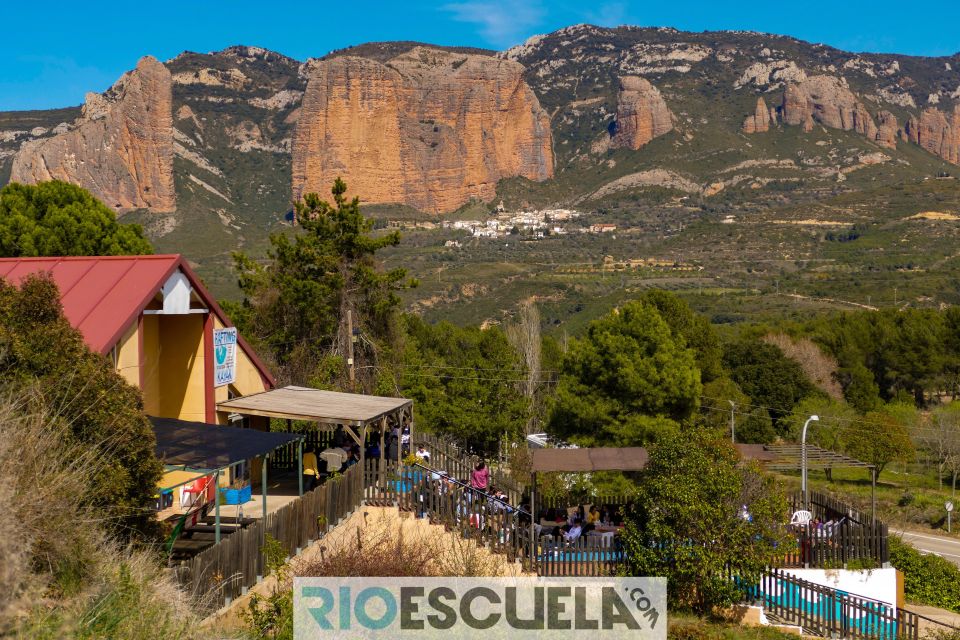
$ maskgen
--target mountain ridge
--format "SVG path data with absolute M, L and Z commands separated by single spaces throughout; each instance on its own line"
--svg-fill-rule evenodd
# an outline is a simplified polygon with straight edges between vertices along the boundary
M 160 246 L 183 249 L 202 264 L 224 268 L 232 246 L 259 251 L 269 231 L 278 228 L 294 197 L 293 155 L 307 85 L 317 67 L 345 57 L 364 58 L 383 65 L 420 47 L 457 59 L 494 58 L 520 63 L 524 81 L 544 112 L 551 140 L 552 174 L 531 181 L 521 172 L 485 172 L 493 150 L 467 167 L 485 187 L 425 208 L 430 214 L 447 213 L 458 205 L 490 207 L 502 201 L 507 208 L 570 206 L 642 217 L 672 198 L 692 198 L 705 209 L 751 213 L 874 188 L 878 184 L 909 182 L 956 171 L 960 145 L 960 54 L 932 57 L 890 53 L 854 53 L 781 35 L 741 31 L 684 32 L 668 27 L 603 27 L 576 25 L 531 38 L 502 52 L 428 45 L 411 41 L 365 43 L 301 61 L 259 47 L 236 45 L 211 53 L 184 52 L 164 63 L 172 77 L 173 158 L 176 210 L 172 213 L 133 212 L 127 215 L 144 223 Z M 467 128 L 455 117 L 444 131 L 413 114 L 402 138 L 420 146 L 406 166 L 422 167 L 403 180 L 417 182 L 433 171 L 455 166 Z M 11 161 L 25 142 L 55 137 L 77 111 L 0 115 L 0 182 L 9 174 Z M 421 201 L 399 199 L 368 208 L 375 216 L 416 215 L 410 206 Z M 354 173 L 349 186 L 359 194 L 378 187 L 374 176 Z M 468 113 L 462 102 L 446 103 L 449 114 Z

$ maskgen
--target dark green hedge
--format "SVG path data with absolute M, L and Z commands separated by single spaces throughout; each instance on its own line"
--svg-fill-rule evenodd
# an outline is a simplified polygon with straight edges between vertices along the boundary
M 932 554 L 923 554 L 896 538 L 890 538 L 890 559 L 892 564 L 904 574 L 905 597 L 910 601 L 960 612 L 960 568 L 943 558 Z

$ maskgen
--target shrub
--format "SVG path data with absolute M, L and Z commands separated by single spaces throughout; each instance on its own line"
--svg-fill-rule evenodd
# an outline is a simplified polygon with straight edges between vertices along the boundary
M 668 603 L 672 610 L 706 613 L 734 603 L 740 594 L 729 577 L 732 573 L 747 581 L 757 576 L 786 541 L 781 524 L 787 510 L 786 501 L 771 480 L 752 466 L 741 466 L 739 456 L 730 441 L 702 431 L 676 436 L 659 441 L 651 450 L 649 463 L 642 473 L 636 501 L 622 537 L 629 562 L 623 570 L 629 575 L 659 575 L 668 578 Z M 750 512 L 749 522 L 739 515 L 744 507 Z
M 931 554 L 922 554 L 914 548 L 896 538 L 890 538 L 890 563 L 904 574 L 905 597 L 911 601 L 960 612 L 960 569 L 944 558 Z
M 365 522 L 352 533 L 340 538 L 328 537 L 319 557 L 299 558 L 289 563 L 285 562 L 283 547 L 269 536 L 263 550 L 268 559 L 268 566 L 277 579 L 276 585 L 267 597 L 254 596 L 242 616 L 255 639 L 288 640 L 293 638 L 293 576 L 326 577 L 410 577 L 433 576 L 495 576 L 500 574 L 499 561 L 478 548 L 476 544 L 457 535 L 408 535 L 386 516 L 373 521 L 364 513 Z
M 130 547 L 112 538 L 102 512 L 87 505 L 84 496 L 94 489 L 93 481 L 113 459 L 108 448 L 92 447 L 75 440 L 68 422 L 49 413 L 34 388 L 20 389 L 15 393 L 5 390 L 0 397 L 0 502 L 3 506 L 0 522 L 0 635 L 42 640 L 68 637 L 124 639 L 209 637 L 196 629 L 199 622 L 185 597 L 151 552 Z
M 34 405 L 54 408 L 49 418 L 62 421 L 66 427 L 60 440 L 63 446 L 79 445 L 84 454 L 99 457 L 101 463 L 88 467 L 89 491 L 77 496 L 77 504 L 92 505 L 119 536 L 128 537 L 134 532 L 149 533 L 157 526 L 151 505 L 163 467 L 155 456 L 155 437 L 143 411 L 141 394 L 119 375 L 107 359 L 89 350 L 80 334 L 64 317 L 56 284 L 47 275 L 26 278 L 19 288 L 0 281 L 0 381 L 10 388 L 29 387 Z M 71 459 L 51 442 L 46 445 L 46 455 L 65 464 Z

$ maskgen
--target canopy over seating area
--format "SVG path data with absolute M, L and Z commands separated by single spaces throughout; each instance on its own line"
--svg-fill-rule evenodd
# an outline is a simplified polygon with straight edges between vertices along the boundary
M 287 386 L 276 389 L 229 400 L 218 404 L 220 411 L 230 411 L 243 414 L 288 419 L 313 421 L 318 423 L 362 427 L 395 417 L 404 411 L 409 412 L 413 402 L 407 399 L 338 392 L 295 386 Z
M 267 417 L 287 420 L 288 424 L 295 420 L 309 421 L 331 430 L 341 426 L 360 447 L 362 457 L 368 430 L 371 426 L 379 431 L 381 442 L 380 451 L 383 458 L 383 436 L 391 427 L 412 426 L 412 400 L 407 399 L 338 392 L 295 386 L 287 386 L 276 389 L 229 400 L 218 404 L 218 410 L 235 414 Z
M 253 458 L 266 456 L 275 450 L 295 441 L 302 441 L 303 435 L 294 433 L 268 432 L 168 418 L 149 417 L 156 439 L 156 455 L 165 465 L 168 472 L 161 481 L 160 492 L 167 492 L 196 481 L 198 477 L 215 475 Z M 219 542 L 221 535 L 220 501 L 218 495 L 215 499 L 215 518 L 214 525 L 215 541 Z M 262 467 L 263 516 L 266 517 L 266 461 Z
M 534 472 L 572 472 L 619 471 L 639 471 L 646 467 L 650 456 L 644 447 L 627 447 L 621 448 L 601 447 L 599 448 L 548 448 L 531 450 L 532 461 L 530 469 Z M 756 460 L 766 464 L 777 460 L 777 454 L 764 445 L 737 444 L 736 447 L 744 460 Z
M 156 451 L 159 458 L 169 467 L 182 467 L 187 470 L 212 472 L 225 469 L 237 463 L 269 453 L 280 447 L 302 438 L 299 434 L 268 432 L 166 418 L 150 417 L 157 442 Z

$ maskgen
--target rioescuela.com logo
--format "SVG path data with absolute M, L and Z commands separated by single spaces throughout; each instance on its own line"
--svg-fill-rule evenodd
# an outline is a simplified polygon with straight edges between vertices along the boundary
M 571 638 L 576 637 L 662 640 L 666 638 L 666 578 L 543 578 L 524 577 L 520 578 L 296 578 L 294 585 L 294 640 L 322 638 L 471 638 L 524 640 L 528 638 Z

